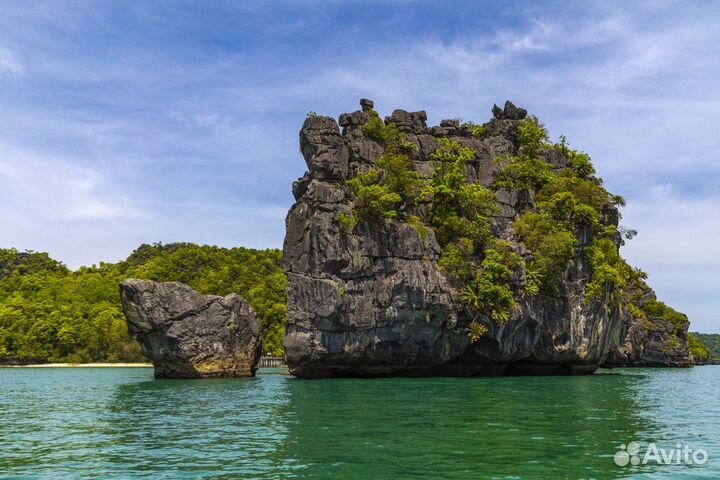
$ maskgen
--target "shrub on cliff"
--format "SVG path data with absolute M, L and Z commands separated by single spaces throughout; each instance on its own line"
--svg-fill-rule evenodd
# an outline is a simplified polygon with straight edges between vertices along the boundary
M 534 116 L 529 116 L 522 121 L 518 128 L 518 134 L 521 144 L 520 153 L 529 157 L 536 158 L 539 154 L 541 149 L 545 147 L 549 138 L 547 130 L 543 124 Z
M 492 191 L 468 180 L 466 165 L 476 156 L 472 150 L 448 139 L 439 139 L 440 147 L 431 155 L 435 173 L 429 178 L 421 178 L 415 169 L 410 156 L 413 150 L 403 134 L 398 131 L 394 124 L 385 125 L 374 112 L 363 128 L 365 135 L 381 144 L 385 148 L 375 167 L 345 182 L 352 193 L 353 213 L 341 213 L 338 217 L 343 232 L 350 233 L 359 221 L 371 221 L 378 218 L 397 219 L 410 225 L 423 235 L 432 231 L 443 250 L 439 265 L 458 282 L 462 302 L 474 313 L 474 336 L 478 336 L 482 330 L 477 322 L 477 316 L 483 314 L 497 323 L 505 322 L 517 305 L 509 282 L 513 272 L 524 269 L 524 260 L 512 251 L 509 244 L 495 241 L 490 244 L 492 233 L 491 217 L 499 212 L 499 206 Z M 485 133 L 474 129 L 474 133 Z
M 465 168 L 467 163 L 475 157 L 473 151 L 447 139 L 440 139 L 440 146 L 432 155 L 434 166 L 434 175 L 426 183 L 423 193 L 423 200 L 429 204 L 428 222 L 434 230 L 439 243 L 444 247 L 449 244 L 464 239 L 470 240 L 479 252 L 491 236 L 491 226 L 490 217 L 499 212 L 499 207 L 492 192 L 479 184 L 469 182 Z
M 342 219 L 344 231 L 351 231 L 357 222 L 358 217 L 367 220 L 381 218 L 396 218 L 401 208 L 407 208 L 414 205 L 420 192 L 422 185 L 419 174 L 414 169 L 409 155 L 414 151 L 414 145 L 408 142 L 405 135 L 399 131 L 394 124 L 385 125 L 374 110 L 370 110 L 370 118 L 363 128 L 364 133 L 384 147 L 384 154 L 377 160 L 376 167 L 359 174 L 346 183 L 357 200 L 357 215 L 346 216 Z
M 564 277 L 568 263 L 578 249 L 584 249 L 592 267 L 592 277 L 585 290 L 589 299 L 597 299 L 619 301 L 622 291 L 636 275 L 635 271 L 623 261 L 619 254 L 618 232 L 616 227 L 603 222 L 606 212 L 624 202 L 623 198 L 610 194 L 602 185 L 602 181 L 594 176 L 595 170 L 588 154 L 570 148 L 564 136 L 557 145 L 549 145 L 546 129 L 535 118 L 531 117 L 522 122 L 518 128 L 520 143 L 519 156 L 502 159 L 504 167 L 497 176 L 494 185 L 496 189 L 504 188 L 534 193 L 535 204 L 515 223 L 515 230 L 520 238 L 533 253 L 529 266 L 539 277 L 542 293 L 551 294 L 557 293 L 557 286 Z M 542 152 L 555 149 L 562 153 L 567 162 L 567 168 L 553 168 L 542 158 Z M 582 230 L 586 232 L 586 246 L 577 237 Z
M 656 318 L 661 319 L 672 324 L 674 327 L 676 334 L 687 328 L 689 321 L 686 315 L 679 312 L 670 307 L 663 302 L 655 300 L 651 300 L 643 304 L 642 309 L 646 314 L 650 321 Z
M 509 284 L 513 273 L 524 268 L 525 264 L 521 256 L 513 252 L 510 243 L 499 240 L 495 240 L 483 253 L 484 258 L 465 287 L 461 297 L 462 301 L 474 312 L 485 314 L 497 323 L 501 324 L 506 322 L 511 314 L 517 307 L 513 290 Z
M 587 300 L 620 302 L 630 283 L 642 279 L 642 273 L 630 267 L 620 256 L 621 232 L 608 218 L 625 200 L 608 192 L 597 177 L 589 155 L 570 148 L 564 136 L 557 144 L 550 144 L 546 128 L 534 117 L 524 118 L 517 127 L 518 148 L 515 154 L 497 159 L 500 168 L 490 189 L 469 181 L 467 165 L 476 157 L 474 151 L 446 138 L 438 138 L 439 146 L 431 155 L 433 174 L 426 178 L 420 176 L 413 163 L 414 146 L 393 122 L 385 124 L 376 112 L 369 110 L 370 119 L 362 126 L 363 133 L 384 147 L 384 151 L 374 167 L 347 181 L 351 196 L 351 212 L 339 214 L 342 231 L 349 234 L 359 222 L 381 218 L 404 222 L 426 235 L 432 231 L 442 249 L 439 265 L 457 284 L 461 299 L 477 322 L 480 314 L 500 324 L 508 319 L 519 300 L 538 295 L 556 295 L 571 261 L 579 253 L 585 254 L 591 268 L 591 277 L 586 287 Z M 511 190 L 527 199 L 514 226 L 515 234 L 531 252 L 525 259 L 513 251 L 512 245 L 494 240 L 492 232 L 493 218 L 500 210 L 493 190 Z M 457 121 L 459 128 L 481 139 L 489 134 L 488 127 Z M 566 166 L 549 163 L 547 157 L 560 151 Z M 525 282 L 512 285 L 513 274 L 524 277 Z

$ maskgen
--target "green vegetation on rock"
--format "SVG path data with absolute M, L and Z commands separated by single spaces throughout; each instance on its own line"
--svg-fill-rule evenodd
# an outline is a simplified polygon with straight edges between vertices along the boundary
M 693 332 L 689 333 L 690 349 L 696 361 L 704 363 L 720 364 L 720 334 L 706 334 Z
M 468 179 L 466 166 L 475 156 L 473 150 L 444 138 L 439 139 L 439 146 L 431 156 L 434 172 L 431 178 L 422 178 L 414 167 L 411 158 L 414 147 L 392 122 L 386 126 L 375 112 L 371 112 L 371 118 L 363 127 L 364 134 L 382 145 L 384 150 L 375 167 L 346 181 L 353 196 L 352 213 L 340 213 L 339 220 L 343 232 L 349 233 L 359 221 L 372 221 L 379 218 L 396 219 L 410 225 L 424 239 L 432 232 L 443 250 L 439 263 L 446 273 L 458 282 L 461 300 L 473 313 L 470 336 L 477 340 L 485 329 L 478 321 L 479 314 L 485 315 L 497 323 L 504 323 L 517 306 L 510 282 L 513 272 L 524 269 L 524 261 L 517 253 L 513 252 L 509 243 L 493 240 L 491 217 L 499 212 L 500 208 L 492 191 Z M 477 138 L 485 135 L 485 127 L 467 124 Z
M 521 270 L 524 266 L 524 261 L 521 256 L 513 252 L 510 244 L 500 240 L 495 240 L 485 250 L 479 266 L 473 262 L 469 262 L 473 269 L 472 275 L 467 284 L 461 297 L 462 301 L 471 308 L 473 312 L 484 313 L 497 323 L 504 323 L 508 320 L 511 313 L 517 306 L 510 282 L 513 272 Z
M 346 232 L 352 231 L 358 218 L 366 220 L 377 218 L 397 218 L 400 208 L 409 208 L 415 204 L 422 185 L 419 174 L 413 169 L 410 157 L 416 146 L 408 142 L 406 136 L 393 124 L 385 125 L 374 110 L 370 110 L 371 119 L 363 126 L 363 132 L 384 147 L 384 154 L 377 160 L 376 167 L 359 174 L 346 183 L 357 199 L 357 212 L 350 216 L 345 216 L 340 219 Z
M 544 126 L 533 116 L 522 121 L 518 129 L 521 144 L 518 156 L 501 159 L 505 166 L 499 173 L 494 185 L 498 189 L 511 189 L 527 196 L 533 195 L 535 207 L 522 215 L 515 225 L 516 232 L 533 254 L 528 266 L 537 276 L 542 294 L 556 295 L 559 282 L 564 278 L 568 264 L 580 248 L 589 258 L 592 268 L 592 277 L 586 288 L 587 299 L 605 299 L 609 294 L 615 302 L 620 300 L 621 293 L 640 273 L 628 265 L 619 255 L 618 228 L 603 221 L 611 209 L 625 201 L 605 190 L 600 179 L 594 177 L 595 170 L 587 153 L 570 149 L 564 136 L 558 144 L 550 144 Z M 543 159 L 542 154 L 557 149 L 567 160 L 568 168 L 555 169 Z
M 641 302 L 636 291 L 647 275 L 625 263 L 619 252 L 623 231 L 617 227 L 618 207 L 624 205 L 624 199 L 607 191 L 598 177 L 588 154 L 570 148 L 564 135 L 556 144 L 551 143 L 546 129 L 535 117 L 527 117 L 517 125 L 518 147 L 515 154 L 497 158 L 498 172 L 489 188 L 468 179 L 469 165 L 476 157 L 473 150 L 448 138 L 436 138 L 438 145 L 430 157 L 434 173 L 426 177 L 419 175 L 414 156 L 416 148 L 393 122 L 384 123 L 376 112 L 371 112 L 361 131 L 384 148 L 383 153 L 372 168 L 358 174 L 346 182 L 350 195 L 349 212 L 341 213 L 338 219 L 343 233 L 351 233 L 359 223 L 379 220 L 401 222 L 413 227 L 423 239 L 433 234 L 441 248 L 440 267 L 456 284 L 460 300 L 467 308 L 472 320 L 468 333 L 475 342 L 487 332 L 487 319 L 499 324 L 506 322 L 522 301 L 538 295 L 557 296 L 574 259 L 585 258 L 590 277 L 585 288 L 585 301 L 619 305 L 625 302 L 633 316 L 651 324 L 653 319 L 661 318 L 672 323 L 677 333 L 687 326 L 687 317 L 658 302 Z M 502 209 L 495 196 L 500 194 L 518 199 L 514 209 L 520 215 L 513 224 L 514 242 L 493 237 L 493 222 Z M 457 120 L 462 135 L 483 139 L 491 134 L 492 124 L 482 126 Z M 520 255 L 518 240 L 529 250 Z
M 437 240 L 443 248 L 450 244 L 457 244 L 464 241 L 471 241 L 474 253 L 480 252 L 492 235 L 490 217 L 500 211 L 493 192 L 479 184 L 468 182 L 466 164 L 476 156 L 472 150 L 447 139 L 440 139 L 440 146 L 432 155 L 434 174 L 423 190 L 423 200 L 429 205 L 427 219 L 430 226 L 434 229 Z
M 513 273 L 524 268 L 523 258 L 513 252 L 509 243 L 493 239 L 491 217 L 500 211 L 493 192 L 479 184 L 469 182 L 465 165 L 476 156 L 472 150 L 447 139 L 440 139 L 440 146 L 432 155 L 434 174 L 423 191 L 423 199 L 428 205 L 427 221 L 443 251 L 439 261 L 441 268 L 458 282 L 461 293 L 460 300 L 472 311 L 473 321 L 470 327 L 470 336 L 476 341 L 485 327 L 478 323 L 481 313 L 500 325 L 505 322 L 517 305 L 510 282 Z
M 649 319 L 659 318 L 673 325 L 676 334 L 677 334 L 684 330 L 689 322 L 687 316 L 677 311 L 660 301 L 655 300 L 651 300 L 643 304 L 642 309 Z
M 489 131 L 486 125 L 479 125 L 469 121 L 463 122 L 458 121 L 461 128 L 470 130 L 475 138 L 481 139 L 488 136 Z
M 708 361 L 710 357 L 710 352 L 709 348 L 705 345 L 703 341 L 694 334 L 689 332 L 688 336 L 689 346 L 690 352 L 696 362 L 704 363 Z
M 125 261 L 81 268 L 73 272 L 44 253 L 20 252 L 13 249 L 0 249 L 0 361 L 12 360 L 45 362 L 142 361 L 139 345 L 128 336 L 117 285 L 125 279 L 136 278 L 163 281 L 180 281 L 203 293 L 222 295 L 234 292 L 244 297 L 255 310 L 263 326 L 264 348 L 267 353 L 282 355 L 287 279 L 281 265 L 281 251 L 275 250 L 229 249 L 185 243 L 143 245 L 133 252 Z

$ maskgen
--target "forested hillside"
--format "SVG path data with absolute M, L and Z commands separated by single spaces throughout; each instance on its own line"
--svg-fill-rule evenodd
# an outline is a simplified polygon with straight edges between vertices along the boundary
M 105 263 L 72 271 L 44 253 L 20 252 L 14 249 L 0 249 L 0 362 L 17 361 L 58 362 L 135 361 L 143 359 L 139 345 L 128 336 L 118 291 L 118 284 L 127 277 L 162 281 L 180 281 L 203 293 L 223 295 L 234 292 L 244 297 L 255 310 L 263 325 L 264 351 L 270 354 L 282 354 L 287 280 L 281 265 L 281 252 L 277 250 L 230 249 L 185 243 L 141 245 L 124 262 Z
M 696 361 L 703 363 L 720 364 L 720 334 L 690 333 L 691 350 Z

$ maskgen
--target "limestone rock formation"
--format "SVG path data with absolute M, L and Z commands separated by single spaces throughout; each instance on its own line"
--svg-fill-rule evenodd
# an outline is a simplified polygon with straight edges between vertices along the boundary
M 616 349 L 612 350 L 604 367 L 639 367 L 643 366 L 652 367 L 689 367 L 695 363 L 689 352 L 687 342 L 687 332 L 676 333 L 673 325 L 661 319 L 656 319 L 649 325 L 640 319 L 627 318 L 624 324 L 621 336 L 624 340 Z
M 253 377 L 261 354 L 261 328 L 253 310 L 240 295 L 232 294 L 224 297 L 200 294 L 188 286 L 178 282 L 161 283 L 132 279 L 122 283 L 120 287 L 123 308 L 131 335 L 140 342 L 144 351 L 154 364 L 156 378 Z
M 623 321 L 620 334 L 620 343 L 612 349 L 604 366 L 609 367 L 636 366 L 656 367 L 661 366 L 684 367 L 692 366 L 694 361 L 689 351 L 687 324 L 680 319 L 674 322 L 667 320 L 660 312 L 650 315 L 645 314 L 641 311 L 633 315 L 628 309 L 624 309 L 622 317 Z M 650 304 L 657 304 L 656 293 L 645 284 L 642 291 L 637 292 L 638 300 L 636 304 L 643 306 Z
M 348 233 L 340 223 L 341 216 L 352 213 L 353 198 L 345 182 L 374 166 L 383 153 L 383 145 L 366 135 L 362 127 L 373 117 L 372 102 L 363 98 L 360 111 L 340 115 L 339 124 L 331 117 L 309 116 L 300 133 L 300 146 L 309 171 L 292 185 L 296 200 L 287 217 L 284 255 L 289 277 L 288 320 L 285 343 L 290 371 L 300 377 L 418 375 L 584 374 L 606 363 L 611 352 L 616 353 L 627 335 L 627 309 L 616 303 L 586 299 L 586 288 L 593 272 L 584 249 L 593 239 L 589 229 L 578 228 L 575 256 L 569 261 L 557 294 L 525 297 L 521 293 L 528 280 L 524 271 L 516 272 L 511 280 L 519 307 L 505 323 L 492 322 L 484 315 L 479 318 L 487 332 L 473 340 L 469 327 L 477 318 L 460 300 L 461 293 L 438 263 L 443 251 L 435 234 L 394 218 L 376 222 L 360 221 Z M 483 126 L 483 136 L 474 135 L 473 126 L 454 120 L 443 120 L 439 126 L 427 127 L 425 112 L 394 111 L 383 123 L 395 125 L 413 147 L 412 169 L 427 177 L 433 176 L 432 154 L 446 138 L 471 149 L 476 156 L 465 166 L 468 179 L 490 188 L 500 169 L 498 158 L 519 154 L 520 142 L 518 128 L 528 112 L 507 102 L 504 108 L 493 107 L 494 118 Z M 501 209 L 492 218 L 492 236 L 507 241 L 516 253 L 528 259 L 532 255 L 515 234 L 514 225 L 522 213 L 535 207 L 534 191 L 493 189 Z M 569 168 L 569 160 L 558 149 L 543 149 L 542 158 L 557 173 Z M 601 226 L 616 227 L 619 215 L 617 209 L 610 204 L 602 211 Z

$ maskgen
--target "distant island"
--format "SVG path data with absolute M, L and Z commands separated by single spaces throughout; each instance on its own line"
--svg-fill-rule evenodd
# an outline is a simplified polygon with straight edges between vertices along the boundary
M 690 347 L 693 356 L 697 364 L 720 364 L 720 334 L 709 334 L 693 332 L 689 334 L 690 338 Z
M 138 343 L 130 338 L 120 302 L 119 282 L 131 277 L 159 281 L 180 281 L 203 293 L 222 295 L 238 292 L 251 303 L 262 324 L 265 353 L 272 355 L 283 355 L 282 341 L 284 330 L 287 279 L 281 265 L 281 252 L 275 249 L 263 250 L 201 246 L 189 243 L 141 245 L 124 261 L 70 270 L 60 262 L 49 257 L 46 253 L 22 252 L 12 249 L 0 249 L 0 364 L 61 362 L 68 363 L 113 362 L 147 362 Z

